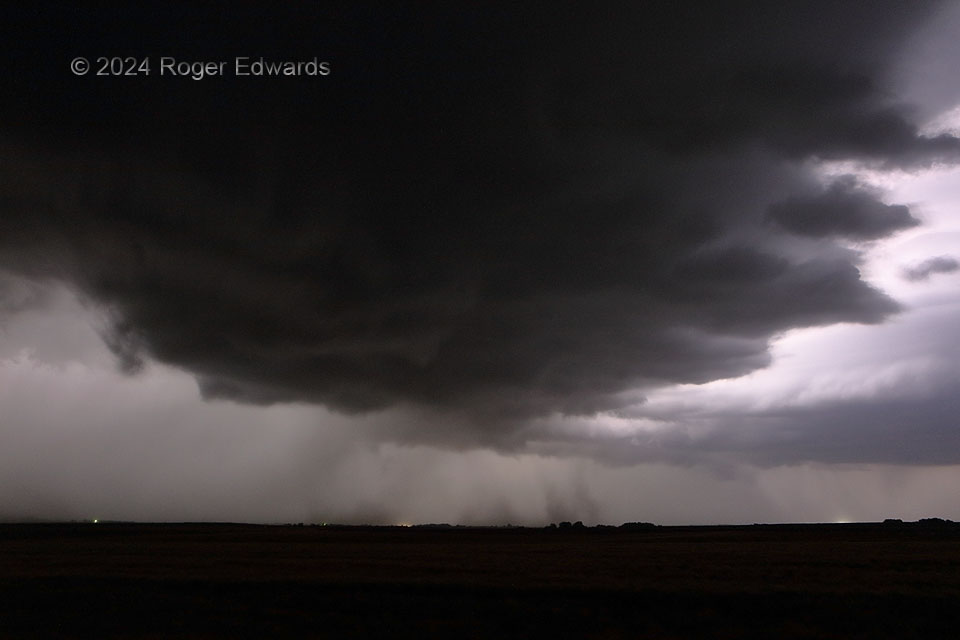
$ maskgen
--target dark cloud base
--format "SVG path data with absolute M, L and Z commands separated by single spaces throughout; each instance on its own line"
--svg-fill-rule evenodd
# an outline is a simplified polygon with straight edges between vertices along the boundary
M 768 218 L 784 228 L 799 235 L 821 238 L 831 236 L 845 237 L 855 240 L 872 240 L 885 237 L 897 231 L 917 226 L 921 222 L 911 215 L 908 207 L 903 205 L 888 205 L 879 201 L 877 193 L 858 185 L 855 176 L 843 176 L 832 183 L 823 193 L 812 197 L 800 198 L 794 197 L 782 202 L 772 204 L 768 211 Z
M 637 402 L 630 390 L 738 376 L 769 363 L 768 340 L 787 329 L 841 322 L 878 323 L 899 309 L 896 302 L 861 280 L 856 258 L 838 239 L 875 239 L 918 223 L 908 210 L 844 180 L 823 191 L 810 172 L 811 162 L 830 158 L 906 168 L 956 159 L 960 140 L 923 137 L 886 92 L 886 69 L 900 42 L 930 11 L 926 3 L 801 3 L 713 8 L 658 3 L 543 15 L 524 9 L 421 10 L 407 7 L 276 9 L 260 14 L 247 9 L 94 10 L 62 5 L 16 14 L 7 24 L 50 51 L 32 59 L 19 49 L 7 93 L 20 99 L 3 107 L 2 143 L 8 160 L 0 172 L 0 266 L 20 274 L 62 278 L 109 312 L 112 322 L 105 341 L 131 373 L 148 356 L 194 372 L 206 396 L 258 403 L 306 400 L 352 413 L 411 404 L 464 412 L 491 422 L 556 413 L 589 414 Z M 334 73 L 323 79 L 103 79 L 70 77 L 65 70 L 70 56 L 120 53 L 200 59 L 250 55 L 330 59 Z

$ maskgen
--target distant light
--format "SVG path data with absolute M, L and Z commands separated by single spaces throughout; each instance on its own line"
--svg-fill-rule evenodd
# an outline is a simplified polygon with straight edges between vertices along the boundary
M 93 523 L 95 524 L 98 523 L 98 519 L 93 519 Z

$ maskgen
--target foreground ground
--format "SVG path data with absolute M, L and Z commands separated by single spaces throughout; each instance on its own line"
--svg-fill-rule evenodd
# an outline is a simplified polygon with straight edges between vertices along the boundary
M 345 637 L 768 638 L 954 638 L 960 635 L 960 527 L 907 525 L 821 525 L 578 530 L 361 528 L 212 525 L 65 524 L 0 526 L 0 638 L 55 637 L 128 638 Z

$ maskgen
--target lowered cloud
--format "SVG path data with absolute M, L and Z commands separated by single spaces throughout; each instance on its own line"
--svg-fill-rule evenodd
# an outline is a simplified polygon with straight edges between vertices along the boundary
M 790 329 L 846 322 L 881 324 L 901 307 L 861 277 L 859 256 L 839 241 L 877 239 L 919 223 L 904 205 L 886 204 L 848 178 L 822 189 L 812 169 L 823 158 L 909 168 L 958 159 L 960 141 L 947 134 L 925 137 L 886 92 L 886 75 L 897 47 L 933 6 L 925 3 L 797 3 L 716 8 L 662 5 L 541 15 L 522 9 L 428 10 L 396 7 L 374 15 L 355 10 L 282 19 L 285 40 L 243 30 L 243 19 L 223 25 L 211 13 L 166 13 L 131 36 L 112 32 L 103 45 L 156 56 L 168 50 L 167 33 L 182 33 L 177 56 L 203 56 L 242 49 L 330 55 L 335 72 L 326 79 L 114 82 L 108 94 L 92 93 L 88 79 L 41 75 L 37 89 L 21 80 L 22 102 L 4 108 L 3 149 L 9 160 L 1 170 L 0 266 L 23 277 L 61 279 L 102 309 L 109 326 L 104 339 L 129 373 L 151 358 L 190 371 L 205 396 L 251 403 L 308 402 L 355 414 L 399 406 L 465 418 L 410 430 L 410 440 L 427 439 L 438 424 L 460 424 L 500 443 L 512 443 L 528 419 L 553 415 L 582 416 L 634 406 L 647 392 L 669 384 L 706 382 L 740 376 L 770 364 L 770 339 Z M 101 41 L 60 18 L 47 28 L 70 36 L 71 47 L 86 51 Z

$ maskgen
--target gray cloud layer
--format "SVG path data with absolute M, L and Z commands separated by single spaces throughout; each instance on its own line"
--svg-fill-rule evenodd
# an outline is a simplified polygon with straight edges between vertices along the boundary
M 205 12 L 164 15 L 134 35 L 93 30 L 107 14 L 92 11 L 67 24 L 61 16 L 46 26 L 79 50 L 98 49 L 216 58 L 241 50 L 287 57 L 329 55 L 336 71 L 329 79 L 113 82 L 104 94 L 91 90 L 90 78 L 11 78 L 23 101 L 4 110 L 3 149 L 10 161 L 1 170 L 0 266 L 23 275 L 63 278 L 110 312 L 106 342 L 129 372 L 148 356 L 192 371 L 206 395 L 250 402 L 309 401 L 350 412 L 413 404 L 466 413 L 487 423 L 557 413 L 588 414 L 637 402 L 630 390 L 737 376 L 767 365 L 769 337 L 791 328 L 843 322 L 879 323 L 899 306 L 860 278 L 856 256 L 838 245 L 835 238 L 875 239 L 917 223 L 905 205 L 888 205 L 846 180 L 821 191 L 806 161 L 836 159 L 910 168 L 958 158 L 960 141 L 950 136 L 923 137 L 885 90 L 885 72 L 898 45 L 930 8 L 925 3 L 799 3 L 697 7 L 661 4 L 545 16 L 519 9 L 343 11 L 277 17 L 284 41 L 246 31 L 259 17 L 239 11 L 230 25 Z

